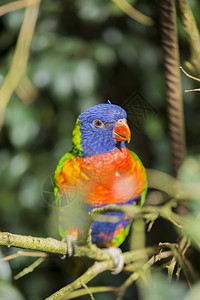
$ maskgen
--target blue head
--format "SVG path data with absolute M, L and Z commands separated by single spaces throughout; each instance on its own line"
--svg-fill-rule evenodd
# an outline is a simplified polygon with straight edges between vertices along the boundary
M 80 115 L 77 120 L 75 128 L 73 132 L 73 147 L 74 151 L 85 157 L 107 153 L 118 148 L 123 147 L 126 140 L 130 141 L 130 130 L 126 122 L 127 115 L 124 109 L 119 106 L 111 104 L 99 104 L 88 109 L 82 113 Z

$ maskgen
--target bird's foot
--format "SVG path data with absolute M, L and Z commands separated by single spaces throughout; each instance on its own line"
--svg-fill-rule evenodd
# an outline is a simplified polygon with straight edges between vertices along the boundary
M 66 243 L 67 243 L 67 252 L 68 256 L 72 256 L 76 251 L 77 246 L 77 242 L 75 238 L 73 238 L 75 237 L 71 235 L 67 235 L 61 240 Z M 65 255 L 61 258 L 65 259 L 66 257 L 66 255 Z
M 124 258 L 122 252 L 120 248 L 112 247 L 107 248 L 109 249 L 104 249 L 104 251 L 109 252 L 109 253 L 113 260 L 114 266 L 114 271 L 111 273 L 115 275 L 120 273 L 122 270 L 124 266 Z

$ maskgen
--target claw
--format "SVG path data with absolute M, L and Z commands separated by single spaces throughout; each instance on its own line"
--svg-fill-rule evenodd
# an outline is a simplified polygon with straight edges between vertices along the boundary
M 120 248 L 112 247 L 107 248 L 109 249 L 105 249 L 103 250 L 109 252 L 109 253 L 111 256 L 113 260 L 114 266 L 114 271 L 111 273 L 115 275 L 121 272 L 124 266 L 124 258 L 122 254 L 122 252 Z
M 72 256 L 76 251 L 77 246 L 76 239 L 75 240 L 74 236 L 70 235 L 66 235 L 62 240 L 67 243 L 67 252 L 68 256 Z

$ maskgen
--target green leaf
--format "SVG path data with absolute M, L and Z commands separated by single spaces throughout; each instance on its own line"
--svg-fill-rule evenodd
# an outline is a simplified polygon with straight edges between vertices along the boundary
M 16 288 L 9 283 L 5 281 L 1 280 L 0 283 L 0 300 L 24 300 L 24 298 Z
M 183 284 L 178 282 L 174 282 L 174 281 L 170 282 L 168 281 L 166 276 L 165 276 L 161 273 L 154 273 L 146 285 L 142 285 L 139 292 L 140 292 L 141 298 L 139 299 L 146 300 L 182 300 L 184 295 L 186 291 L 186 286 Z
M 190 291 L 188 292 L 184 298 L 184 300 L 192 300 L 199 299 L 200 293 L 200 281 L 198 281 L 195 285 L 191 287 Z
M 11 280 L 12 273 L 11 272 L 10 266 L 8 261 L 0 261 L 0 280 L 4 280 L 9 281 Z M 4 258 L 3 257 L 3 256 L 0 250 L 0 259 Z

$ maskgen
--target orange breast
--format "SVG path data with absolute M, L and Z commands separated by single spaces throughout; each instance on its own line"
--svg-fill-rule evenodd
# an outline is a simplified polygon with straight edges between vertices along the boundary
M 99 206 L 111 203 L 122 203 L 141 195 L 143 190 L 145 187 L 146 174 L 143 165 L 133 157 L 127 149 L 121 148 L 110 153 L 86 158 L 79 158 L 73 157 L 72 159 L 65 162 L 61 172 L 57 174 L 56 181 L 61 194 L 65 194 L 69 188 L 74 188 L 83 201 L 93 206 Z

